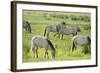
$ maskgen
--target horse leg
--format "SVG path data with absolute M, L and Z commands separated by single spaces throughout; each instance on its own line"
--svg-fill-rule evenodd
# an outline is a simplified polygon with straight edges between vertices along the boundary
M 60 38 L 60 33 L 58 33 L 58 38 Z
M 36 56 L 38 59 L 38 47 L 36 45 Z
M 28 31 L 28 27 L 26 27 L 26 31 Z
M 44 57 L 47 58 L 45 57 L 49 58 L 47 49 L 46 48 L 45 55 Z
M 44 57 L 45 59 L 46 57 L 46 51 Z
M 44 57 L 46 58 L 46 50 L 45 53 Z
M 46 35 L 47 31 L 46 27 L 44 31 L 44 37 Z
M 59 33 L 55 33 L 54 36 L 55 36 Z
M 75 51 L 74 50 L 75 47 L 76 49 L 75 43 L 74 45 L 74 40 L 71 47 L 71 52 Z
M 28 28 L 29 33 L 31 33 L 31 27 Z
M 31 27 L 29 23 L 28 31 L 31 33 Z
M 49 58 L 48 54 L 48 50 L 47 52 L 46 55 L 47 53 L 47 58 Z
M 44 35 L 45 36 L 48 38 L 49 37 L 49 33 L 50 31 L 49 30 L 45 28 Z
M 52 58 L 55 58 L 55 51 L 52 51 Z
M 63 39 L 63 34 L 61 34 L 61 39 Z
M 27 31 L 27 28 L 25 26 L 25 31 Z
M 49 31 L 47 34 L 47 38 L 49 38 Z
M 34 53 L 33 58 L 35 58 L 35 48 L 36 47 L 32 48 L 33 53 L 33 55 Z

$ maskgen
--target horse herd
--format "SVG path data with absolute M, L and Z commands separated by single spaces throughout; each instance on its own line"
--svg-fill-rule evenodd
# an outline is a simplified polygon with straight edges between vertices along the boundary
M 54 32 L 55 33 L 54 36 L 57 36 L 57 34 L 59 38 L 63 39 L 63 35 L 73 35 L 71 47 L 71 52 L 73 52 L 77 46 L 77 45 L 86 46 L 89 52 L 91 53 L 91 46 L 90 48 L 91 44 L 91 38 L 89 36 L 83 35 L 78 35 L 78 32 L 81 32 L 80 28 L 76 26 L 71 26 L 69 27 L 64 21 L 56 25 L 47 25 L 44 30 L 44 36 L 36 36 L 32 37 L 31 44 L 31 48 L 33 52 L 35 58 L 36 56 L 38 59 L 38 50 L 39 48 L 38 47 L 44 48 L 45 50 L 44 56 L 45 58 L 49 58 L 48 53 L 49 48 L 51 51 L 52 57 L 55 58 L 56 54 L 56 49 L 49 38 L 49 34 L 50 32 Z M 33 33 L 31 31 L 31 27 L 29 22 L 27 21 L 23 21 L 23 28 L 30 33 Z

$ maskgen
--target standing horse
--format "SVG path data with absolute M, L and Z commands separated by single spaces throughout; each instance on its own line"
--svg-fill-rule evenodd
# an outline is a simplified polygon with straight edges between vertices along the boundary
M 76 26 L 70 26 L 72 27 L 66 26 L 68 27 L 62 27 L 62 29 L 59 29 L 59 33 L 58 31 L 59 35 L 60 38 L 60 33 L 62 35 L 61 38 L 62 40 L 63 36 L 64 35 L 70 35 L 70 34 L 74 36 L 78 34 L 79 31 L 80 33 L 80 28 Z
M 27 21 L 23 21 L 23 28 L 30 33 L 31 33 L 31 27 L 29 22 Z
M 60 29 L 64 29 L 62 28 L 66 27 L 66 23 L 64 22 L 61 23 L 57 25 L 48 25 L 45 27 L 44 36 L 50 37 L 49 36 L 49 32 L 53 32 L 57 34 L 54 35 L 57 35 Z
M 78 46 L 76 45 L 86 46 L 88 49 L 90 53 L 91 49 L 91 46 L 90 48 L 91 44 L 91 40 L 89 36 L 88 36 L 77 35 L 73 37 L 72 42 L 71 50 L 73 53 L 74 49 Z
M 56 27 L 57 33 L 56 32 L 55 37 L 58 33 L 58 37 L 60 37 L 60 32 L 59 34 L 60 30 L 61 30 L 66 28 L 66 24 L 67 23 L 63 22 L 62 23 L 57 25 Z
M 37 36 L 36 36 L 32 38 L 32 50 L 34 54 L 34 58 L 36 54 L 37 59 L 38 57 L 38 49 L 41 49 L 37 47 L 40 47 L 45 49 L 45 53 L 44 57 L 45 57 L 49 58 L 48 53 L 49 48 L 50 49 L 52 53 L 52 57 L 55 58 L 55 52 L 56 50 L 53 45 L 52 42 L 45 37 Z

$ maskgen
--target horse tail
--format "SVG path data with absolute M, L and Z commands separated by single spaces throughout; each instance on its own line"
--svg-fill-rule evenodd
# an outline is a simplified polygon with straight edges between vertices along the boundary
M 91 55 L 91 40 L 90 36 L 86 37 L 88 38 L 89 46 L 89 52 Z
M 87 37 L 90 44 L 91 44 L 91 38 L 89 36 Z
M 46 30 L 47 26 L 44 31 L 44 37 L 46 34 L 47 28 Z

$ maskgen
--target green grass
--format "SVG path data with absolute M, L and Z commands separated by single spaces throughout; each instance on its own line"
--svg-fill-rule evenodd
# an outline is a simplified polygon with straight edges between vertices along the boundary
M 80 27 L 81 31 L 79 34 L 86 35 L 90 35 L 90 27 L 89 29 L 86 27 L 89 23 L 90 25 L 90 22 L 78 21 L 73 21 L 70 19 L 65 19 L 55 18 L 51 17 L 50 20 L 48 20 L 44 17 L 42 16 L 46 13 L 50 13 L 49 12 L 45 12 L 31 11 L 23 11 L 23 18 L 24 20 L 28 20 L 31 24 L 32 30 L 32 34 L 31 34 L 23 29 L 23 53 L 22 51 L 23 62 L 33 62 L 48 61 L 57 61 L 72 60 L 78 60 L 91 59 L 91 55 L 88 53 L 84 53 L 84 48 L 82 46 L 78 46 L 76 50 L 72 53 L 73 52 L 70 52 L 71 43 L 72 35 L 65 35 L 63 39 L 62 40 L 57 37 L 52 36 L 54 35 L 54 33 L 50 33 L 49 38 L 53 44 L 56 49 L 56 56 L 54 60 L 51 55 L 51 51 L 49 49 L 49 56 L 48 60 L 47 58 L 44 58 L 44 54 L 45 50 L 44 48 L 40 48 L 39 46 L 38 55 L 39 53 L 39 58 L 34 58 L 33 56 L 33 52 L 31 50 L 31 41 L 32 37 L 36 35 L 41 35 L 42 37 L 44 33 L 44 29 L 47 24 L 49 25 L 52 24 L 57 24 L 62 22 L 60 21 L 64 21 L 63 20 L 70 25 L 76 25 Z M 79 15 L 83 16 L 85 15 L 86 16 L 90 16 L 90 14 L 82 13 L 84 14 L 78 13 L 62 13 L 56 12 L 57 15 L 58 14 L 62 14 L 66 15 L 64 14 L 71 16 L 69 15 L 81 16 Z M 49 14 L 56 14 L 54 13 L 50 12 L 52 13 Z

